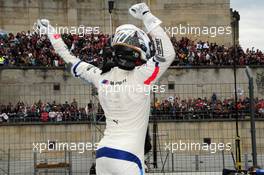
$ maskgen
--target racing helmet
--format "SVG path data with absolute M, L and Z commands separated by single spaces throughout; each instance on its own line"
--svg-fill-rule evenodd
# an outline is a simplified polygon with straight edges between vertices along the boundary
M 137 66 L 144 64 L 147 60 L 153 56 L 153 45 L 150 39 L 146 33 L 142 30 L 131 24 L 126 24 L 119 26 L 116 30 L 112 43 L 112 46 L 114 50 L 114 53 L 118 67 L 122 69 L 131 70 L 133 69 Z

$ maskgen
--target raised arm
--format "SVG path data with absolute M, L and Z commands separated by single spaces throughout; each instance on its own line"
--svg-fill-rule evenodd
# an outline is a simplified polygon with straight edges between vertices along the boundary
M 64 60 L 67 65 L 67 66 L 71 67 L 71 72 L 74 76 L 82 79 L 87 82 L 92 83 L 97 87 L 98 87 L 98 79 L 100 75 L 101 70 L 94 66 L 88 63 L 82 61 L 78 58 L 71 54 L 66 45 L 62 39 L 60 34 L 56 33 L 55 29 L 51 26 L 49 20 L 43 19 L 37 21 L 37 23 L 39 30 L 40 34 L 47 34 L 48 37 L 55 50 L 56 53 L 60 55 L 60 57 Z
M 130 14 L 136 18 L 142 20 L 147 30 L 147 33 L 149 33 L 153 40 L 155 45 L 156 52 L 155 56 L 148 60 L 147 63 L 135 69 L 135 75 L 136 79 L 140 82 L 144 82 L 144 84 L 149 85 L 155 82 L 168 68 L 175 58 L 175 51 L 169 37 L 167 36 L 166 32 L 160 27 L 161 21 L 151 13 L 148 7 L 145 3 L 141 3 L 133 6 L 129 9 Z

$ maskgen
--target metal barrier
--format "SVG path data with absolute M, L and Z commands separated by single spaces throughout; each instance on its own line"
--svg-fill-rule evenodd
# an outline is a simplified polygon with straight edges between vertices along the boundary
M 39 174 L 43 171 L 46 173 L 44 174 L 53 173 L 58 173 L 60 172 L 65 174 L 66 175 L 72 175 L 72 161 L 71 152 L 67 151 L 68 150 L 65 150 L 61 151 L 50 151 L 39 153 L 42 155 L 38 156 L 38 152 L 34 152 L 34 175 L 38 175 Z M 48 154 L 52 154 L 52 156 L 47 156 Z M 54 161 L 55 158 L 55 163 Z M 60 160 L 59 162 L 57 161 Z M 55 153 L 55 157 L 54 155 Z

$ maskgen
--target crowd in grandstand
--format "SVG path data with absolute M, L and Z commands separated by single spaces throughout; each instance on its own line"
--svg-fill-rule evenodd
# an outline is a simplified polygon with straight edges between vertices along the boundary
M 39 36 L 38 34 L 29 32 L 22 32 L 15 34 L 11 33 L 4 35 L 0 35 L 0 65 L 13 66 L 36 66 L 55 67 L 64 66 L 64 62 L 54 51 L 47 37 L 48 36 Z M 201 66 L 205 65 L 208 66 L 212 65 L 216 66 L 233 64 L 233 47 L 228 48 L 223 45 L 218 45 L 215 43 L 196 41 L 191 40 L 185 37 L 181 38 L 172 37 L 171 39 L 177 54 L 173 65 L 180 66 Z M 109 36 L 101 33 L 97 35 L 93 34 L 87 34 L 83 36 L 68 34 L 63 34 L 62 37 L 71 52 L 83 60 L 97 65 L 102 62 L 102 50 L 107 45 Z M 238 55 L 237 65 L 264 65 L 264 55 L 260 50 L 248 49 L 244 52 L 240 47 L 237 47 Z
M 64 62 L 55 52 L 46 35 L 40 36 L 36 33 L 29 32 L 12 33 L 0 35 L 0 65 L 5 66 L 33 66 L 56 67 L 65 67 Z M 87 119 L 91 113 L 93 104 L 89 103 L 85 108 L 79 106 L 75 100 L 71 103 L 57 104 L 55 101 L 51 103 L 44 103 L 40 101 L 30 105 L 20 102 L 15 105 L 11 104 L 0 104 L 0 121 L 11 121 L 12 119 L 36 121 L 69 121 Z M 171 39 L 177 54 L 173 65 L 180 66 L 210 66 L 233 65 L 233 53 L 234 48 L 207 42 L 191 40 L 185 37 L 179 38 L 172 37 Z M 229 99 L 221 100 L 217 99 L 216 95 L 213 95 L 211 99 L 204 98 L 190 99 L 181 99 L 177 97 L 160 101 L 156 100 L 152 107 L 153 114 L 167 115 L 171 118 L 185 118 L 183 117 L 201 118 L 201 116 L 211 117 L 220 116 L 225 116 L 234 110 L 234 99 Z M 102 51 L 108 45 L 109 35 L 100 33 L 99 35 L 91 34 L 81 36 L 69 34 L 64 34 L 61 36 L 71 52 L 82 60 L 99 66 L 102 62 Z M 264 65 L 264 54 L 260 50 L 248 49 L 244 51 L 239 47 L 237 47 L 238 56 L 237 65 Z M 245 112 L 249 111 L 249 98 L 239 99 L 238 108 L 240 112 Z M 264 115 L 264 99 L 256 99 L 256 110 L 260 117 Z M 103 113 L 102 108 L 97 103 L 98 109 L 97 113 Z
M 43 122 L 54 121 L 60 122 L 61 121 L 72 121 L 89 120 L 91 116 L 94 112 L 100 117 L 103 113 L 103 111 L 100 105 L 101 104 L 97 104 L 96 109 L 98 111 L 93 111 L 95 108 L 95 104 L 89 103 L 84 107 L 78 107 L 78 102 L 74 99 L 70 104 L 67 100 L 65 103 L 61 104 L 54 101 L 45 103 L 40 100 L 34 104 L 28 105 L 21 101 L 14 105 L 12 103 L 4 104 L 0 104 L 0 122 L 7 121 L 16 122 L 39 121 Z
M 217 45 L 216 43 L 212 43 L 200 41 L 196 42 L 185 37 L 182 37 L 179 41 L 175 38 L 171 38 L 173 44 L 177 55 L 175 59 L 174 65 L 187 66 L 208 66 L 212 65 L 216 66 L 229 65 L 233 65 L 234 51 L 234 47 L 226 47 L 223 45 Z M 237 49 L 237 56 L 236 65 L 264 65 L 264 54 L 260 50 L 248 49 L 244 52 L 241 47 L 237 46 L 236 51 Z
M 25 121 L 40 121 L 44 122 L 49 121 L 58 121 L 73 120 L 86 113 L 84 108 L 78 108 L 78 104 L 74 99 L 73 102 L 69 104 L 67 101 L 63 104 L 57 104 L 54 100 L 52 103 L 46 102 L 48 103 L 44 103 L 40 100 L 32 105 L 28 105 L 21 101 L 14 105 L 11 103 L 6 104 L 8 105 L 0 105 L 0 115 L 2 116 L 2 120 Z
M 227 98 L 223 100 L 218 99 L 216 94 L 213 94 L 211 99 L 205 98 L 201 98 L 193 99 L 195 98 L 183 99 L 178 98 L 180 97 L 175 97 L 174 100 L 166 99 L 162 101 L 156 100 L 155 105 L 152 105 L 153 114 L 155 110 L 156 116 L 167 117 L 170 119 L 189 119 L 198 118 L 196 119 L 203 118 L 231 118 L 235 116 L 235 102 L 234 98 Z M 237 107 L 240 117 L 244 116 L 250 112 L 250 98 L 240 98 L 237 103 Z M 264 117 L 264 99 L 260 99 L 256 98 L 255 101 L 255 106 L 256 112 L 260 117 Z
M 92 114 L 96 114 L 98 119 L 103 117 L 103 111 L 100 104 L 92 104 L 92 102 L 88 103 L 85 107 L 78 107 L 78 102 L 74 99 L 71 103 L 66 102 L 63 104 L 59 104 L 54 101 L 51 103 L 43 103 L 41 100 L 31 105 L 28 105 L 23 102 L 19 102 L 14 105 L 10 103 L 8 104 L 0 104 L 0 122 L 24 122 L 33 121 L 40 122 L 38 121 L 45 122 L 52 121 L 56 122 L 67 121 L 74 121 L 91 120 Z M 156 105 L 152 104 L 152 115 L 161 119 L 192 119 L 215 118 L 230 118 L 234 117 L 234 101 L 232 98 L 221 100 L 220 101 L 214 93 L 210 99 L 205 98 L 189 99 L 181 99 L 178 97 L 171 97 L 167 99 L 161 101 L 156 99 L 155 104 Z M 245 115 L 249 114 L 249 101 L 248 97 L 243 99 L 239 99 L 237 106 L 239 113 L 240 117 L 244 117 Z M 264 99 L 255 99 L 256 113 L 258 117 L 264 117 Z
M 55 52 L 46 34 L 40 37 L 38 33 L 32 33 L 28 32 L 21 32 L 16 34 L 10 33 L 7 35 L 0 35 L 0 64 L 11 66 L 36 66 L 55 67 L 64 66 L 64 62 Z M 103 34 L 93 35 L 85 35 L 81 37 L 77 35 L 63 34 L 62 37 L 67 46 L 72 53 L 77 56 L 81 59 L 87 62 L 92 62 L 95 64 L 100 61 L 101 61 L 102 57 L 100 55 L 102 49 L 108 41 L 109 36 Z

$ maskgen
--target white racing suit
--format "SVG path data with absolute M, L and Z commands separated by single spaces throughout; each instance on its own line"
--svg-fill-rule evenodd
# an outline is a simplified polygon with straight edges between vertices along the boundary
M 169 38 L 162 28 L 159 25 L 149 32 L 156 46 L 156 55 L 147 61 L 147 63 L 141 66 L 136 67 L 134 70 L 130 71 L 123 70 L 116 67 L 111 69 L 110 71 L 101 75 L 101 70 L 91 64 L 81 61 L 70 54 L 63 42 L 56 34 L 58 41 L 53 44 L 56 51 L 62 58 L 69 60 L 69 63 L 72 63 L 72 74 L 76 77 L 78 77 L 95 85 L 98 90 L 99 101 L 105 113 L 106 121 L 106 128 L 102 140 L 100 141 L 98 149 L 96 153 L 96 167 L 97 175 L 144 175 L 144 145 L 147 128 L 149 120 L 150 106 L 150 95 L 141 89 L 147 87 L 155 82 L 167 69 L 175 58 L 175 52 L 173 47 Z M 113 86 L 138 87 L 136 88 L 121 88 L 113 90 Z

